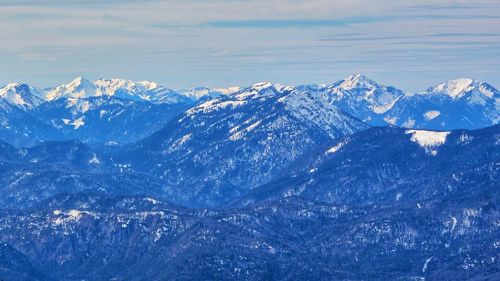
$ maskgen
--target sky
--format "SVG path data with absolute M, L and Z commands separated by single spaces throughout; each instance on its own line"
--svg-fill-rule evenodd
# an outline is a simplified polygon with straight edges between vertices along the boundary
M 262 81 L 292 85 L 308 83 L 332 83 L 355 73 L 363 74 L 382 84 L 395 86 L 405 91 L 422 91 L 445 80 L 463 77 L 478 79 L 500 88 L 500 0 L 457 1 L 447 0 L 342 0 L 173 0 L 169 1 L 147 0 L 138 1 L 92 0 L 0 0 L 0 85 L 15 82 L 27 83 L 43 88 L 66 83 L 79 75 L 88 79 L 119 78 L 134 80 L 152 80 L 174 89 L 202 86 L 216 87 L 247 86 Z

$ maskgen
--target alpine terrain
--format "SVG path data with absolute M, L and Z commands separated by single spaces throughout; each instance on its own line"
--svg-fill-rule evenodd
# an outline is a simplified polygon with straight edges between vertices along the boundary
M 421 92 L 407 92 L 378 83 L 362 75 L 352 75 L 331 84 L 284 85 L 264 82 L 242 87 L 170 89 L 152 81 L 133 81 L 121 79 L 100 79 L 92 81 L 79 77 L 68 83 L 45 89 L 21 83 L 10 83 L 0 89 L 0 280 L 44 281 L 165 280 L 500 280 L 500 92 L 488 83 L 464 78 L 446 81 Z

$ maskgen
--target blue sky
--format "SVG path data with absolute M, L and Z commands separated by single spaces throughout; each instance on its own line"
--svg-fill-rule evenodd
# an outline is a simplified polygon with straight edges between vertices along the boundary
M 217 0 L 126 1 L 22 0 L 0 0 L 0 75 L 0 84 L 16 81 L 46 87 L 66 82 L 77 76 L 90 78 L 122 78 L 134 80 L 152 79 L 172 88 L 199 86 L 222 87 L 236 85 L 249 85 L 259 81 L 268 81 L 285 84 L 318 83 L 332 83 L 352 73 L 362 73 L 384 84 L 390 84 L 407 91 L 419 91 L 445 80 L 461 77 L 480 79 L 500 88 L 500 1 L 402 0 L 379 1 L 373 0 L 342 1 L 324 0 Z

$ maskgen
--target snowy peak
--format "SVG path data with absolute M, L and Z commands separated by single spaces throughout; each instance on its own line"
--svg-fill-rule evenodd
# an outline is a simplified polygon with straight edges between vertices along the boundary
M 246 89 L 246 91 L 252 91 L 261 92 L 270 91 L 278 93 L 282 93 L 286 91 L 291 91 L 295 89 L 294 87 L 280 84 L 274 84 L 270 82 L 259 82 Z
M 234 93 L 232 96 L 235 96 L 239 100 L 243 100 L 255 98 L 255 99 L 277 97 L 281 96 L 283 93 L 292 91 L 295 88 L 290 86 L 285 86 L 278 84 L 273 84 L 269 82 L 259 82 L 249 87 Z
M 500 117 L 500 93 L 492 86 L 483 82 L 466 78 L 457 79 L 446 81 L 430 88 L 426 91 L 418 93 L 408 93 L 403 97 L 397 101 L 396 105 L 386 114 L 385 119 L 388 123 L 408 128 L 438 130 L 465 129 L 475 129 L 498 124 Z
M 37 89 L 26 84 L 11 83 L 0 89 L 0 98 L 6 100 L 10 104 L 25 109 L 30 109 L 40 104 L 42 100 L 43 95 L 41 91 Z
M 1 89 L 1 97 L 20 107 L 33 107 L 44 101 L 52 101 L 60 99 L 67 99 L 70 104 L 76 104 L 78 100 L 96 97 L 114 97 L 127 100 L 140 101 L 146 101 L 157 104 L 193 104 L 203 101 L 234 94 L 242 90 L 238 87 L 220 88 L 213 88 L 201 87 L 176 91 L 165 87 L 158 83 L 147 80 L 137 82 L 129 80 L 115 78 L 109 79 L 98 79 L 94 81 L 89 80 L 83 77 L 77 77 L 69 82 L 56 87 L 48 88 L 43 91 L 26 85 L 19 89 L 27 88 L 21 93 L 15 89 L 20 84 L 12 83 Z M 30 91 L 36 98 L 26 97 Z
M 257 91 L 259 91 L 263 89 L 267 89 L 268 88 L 273 87 L 273 84 L 269 82 L 258 82 L 260 83 L 255 83 L 255 84 L 251 86 L 251 88 Z
M 67 84 L 63 84 L 52 89 L 48 89 L 46 92 L 46 99 L 50 101 L 50 100 L 54 100 L 62 98 L 86 98 L 96 96 L 96 86 L 90 81 L 82 77 L 78 77 L 73 80 Z
M 354 74 L 339 82 L 338 87 L 347 90 L 349 90 L 357 88 L 364 88 L 366 89 L 382 87 L 380 85 L 365 76 L 358 74 Z
M 191 116 L 200 113 L 205 113 L 228 110 L 255 103 L 261 103 L 265 101 L 273 100 L 269 102 L 276 102 L 275 99 L 280 98 L 286 90 L 292 90 L 292 87 L 280 87 L 268 82 L 256 83 L 250 87 L 237 91 L 227 95 L 221 95 L 217 97 L 201 103 L 189 110 L 187 114 Z
M 458 98 L 462 96 L 468 91 L 472 90 L 474 87 L 474 80 L 465 78 L 459 78 L 461 79 L 450 80 L 442 83 L 432 88 L 431 88 L 429 92 L 434 93 L 443 93 L 453 98 Z
M 81 85 L 89 85 L 93 83 L 89 80 L 83 77 L 76 77 L 76 78 L 72 80 L 69 84 L 69 86 L 73 87 L 77 87 Z
M 162 87 L 161 85 L 155 82 L 147 80 L 138 82 L 141 86 L 142 85 L 145 89 L 150 90 L 154 90 L 159 88 Z
M 364 76 L 358 74 L 352 75 L 329 86 L 324 89 L 319 88 L 318 90 L 323 92 L 331 103 L 337 106 L 346 112 L 367 122 L 375 122 L 376 125 L 382 125 L 380 115 L 391 109 L 399 98 L 405 94 L 401 91 L 393 87 L 381 85 Z
M 100 79 L 95 81 L 94 83 L 97 87 L 96 92 L 96 96 L 102 96 L 100 95 L 110 96 L 114 96 L 120 98 L 132 100 L 146 100 L 154 102 L 159 99 L 159 95 L 165 92 L 171 92 L 171 90 L 165 88 L 153 82 L 146 81 L 138 82 L 137 83 L 129 80 L 119 79 Z
M 498 91 L 492 86 L 486 83 L 479 81 L 467 78 L 461 78 L 457 79 L 446 81 L 436 86 L 430 88 L 422 94 L 433 94 L 444 95 L 448 96 L 453 99 L 459 99 L 465 96 L 477 94 L 486 98 L 492 98 L 500 96 Z
M 128 80 L 115 78 L 111 79 L 99 79 L 94 81 L 90 81 L 82 77 L 78 77 L 69 83 L 61 85 L 55 88 L 48 89 L 46 93 L 46 99 L 50 101 L 62 98 L 70 98 L 75 99 L 104 96 L 112 96 L 124 99 L 133 100 L 142 100 L 157 103 L 190 103 L 189 99 L 182 96 L 170 89 L 164 87 L 156 82 L 148 81 L 144 81 L 136 82 Z
M 235 86 L 231 86 L 233 87 L 223 88 L 216 88 L 212 90 L 215 91 L 222 93 L 224 95 L 228 95 L 233 94 L 241 90 L 241 87 Z

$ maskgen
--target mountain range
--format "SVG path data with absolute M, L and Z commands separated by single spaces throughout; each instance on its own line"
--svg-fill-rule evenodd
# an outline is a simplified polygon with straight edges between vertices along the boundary
M 118 79 L 101 79 L 94 81 L 78 78 L 66 84 L 42 90 L 30 85 L 11 83 L 0 91 L 0 280 L 52 281 L 101 280 L 489 280 L 500 279 L 499 208 L 500 157 L 499 92 L 492 85 L 469 79 L 450 80 L 420 93 L 406 93 L 393 87 L 381 85 L 361 75 L 353 75 L 330 85 L 287 86 L 265 82 L 246 87 L 215 89 L 201 87 L 184 90 L 172 90 L 150 81 L 135 82 Z
M 100 79 L 92 81 L 79 77 L 66 84 L 42 90 L 26 84 L 11 83 L 0 89 L 0 132 L 4 140 L 17 146 L 29 146 L 41 141 L 78 139 L 86 143 L 114 143 L 122 145 L 140 140 L 160 129 L 176 116 L 199 104 L 212 99 L 228 98 L 243 94 L 253 87 L 237 87 L 214 89 L 203 87 L 175 91 L 150 81 L 135 82 L 121 79 Z M 362 75 L 353 75 L 330 85 L 320 85 L 312 84 L 296 86 L 272 85 L 277 89 L 292 89 L 317 96 L 346 113 L 372 126 L 396 125 L 409 128 L 439 130 L 464 129 L 475 129 L 497 124 L 500 119 L 500 95 L 498 90 L 486 83 L 470 79 L 458 79 L 445 82 L 420 93 L 406 93 L 393 87 L 381 85 Z
M 217 209 L 198 208 L 192 209 L 169 203 L 170 196 L 161 197 L 161 191 L 149 190 L 150 184 L 140 181 L 139 174 L 128 179 L 136 182 L 123 189 L 107 190 L 106 184 L 126 187 L 118 177 L 105 176 L 105 171 L 92 170 L 84 159 L 95 159 L 95 154 L 80 143 L 58 148 L 56 144 L 22 153 L 26 160 L 19 160 L 17 149 L 2 144 L 3 163 L 17 162 L 22 168 L 13 169 L 21 176 L 17 183 L 31 177 L 54 179 L 65 178 L 64 174 L 43 174 L 59 165 L 78 182 L 83 170 L 92 177 L 88 182 L 97 184 L 80 190 L 74 185 L 65 183 L 66 189 L 40 199 L 35 203 L 21 200 L 12 205 L 6 204 L 5 197 L 15 201 L 20 192 L 30 192 L 29 199 L 55 191 L 49 189 L 39 190 L 40 184 L 17 185 L 13 193 L 4 193 L 0 221 L 0 272 L 4 278 L 22 278 L 17 280 L 179 280 L 256 280 L 269 279 L 292 280 L 326 280 L 437 279 L 450 280 L 463 279 L 496 280 L 500 268 L 497 236 L 499 219 L 498 198 L 500 128 L 496 126 L 474 131 L 459 130 L 448 132 L 440 132 L 384 127 L 367 129 L 330 143 L 329 147 L 320 150 L 304 171 L 281 177 L 253 190 L 234 202 Z M 21 170 L 31 168 L 22 164 L 31 161 L 36 154 L 42 170 Z M 100 182 L 99 177 L 117 181 L 113 183 Z M 55 159 L 41 155 L 60 156 Z M 69 149 L 76 144 L 80 149 Z

